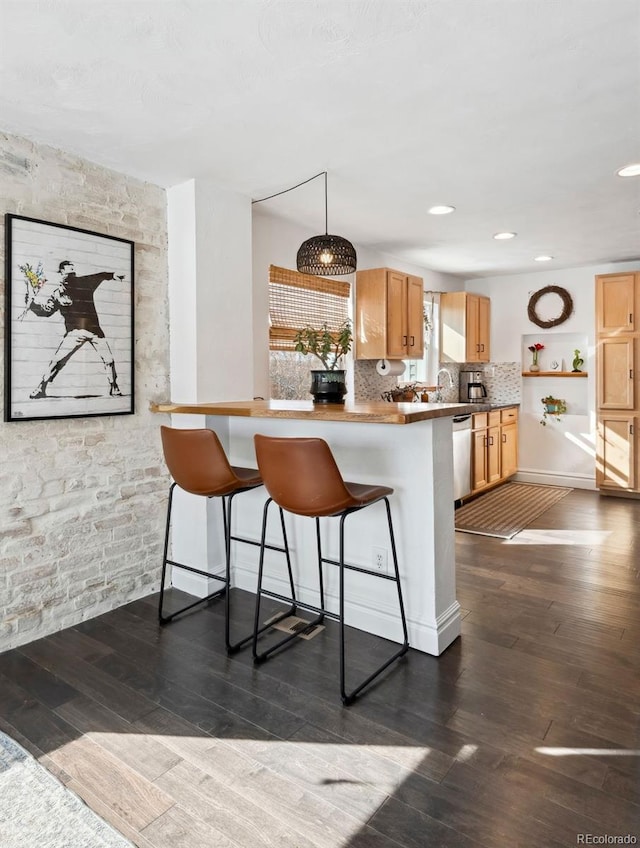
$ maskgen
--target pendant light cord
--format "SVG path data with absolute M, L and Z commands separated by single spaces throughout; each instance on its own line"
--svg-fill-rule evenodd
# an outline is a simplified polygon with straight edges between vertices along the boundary
M 281 191 L 265 197 L 254 200 L 252 200 L 252 205 L 258 203 L 271 199 L 294 190 L 324 175 L 325 199 L 325 234 L 328 234 L 328 201 L 327 178 L 327 171 L 323 171 L 304 181 L 287 189 Z
M 324 175 L 325 199 L 325 235 L 329 234 L 328 233 L 328 206 L 327 183 L 327 173 L 325 170 Z

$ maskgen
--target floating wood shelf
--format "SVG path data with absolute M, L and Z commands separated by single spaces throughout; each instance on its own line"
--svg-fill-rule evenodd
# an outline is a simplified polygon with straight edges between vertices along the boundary
M 540 371 L 536 372 L 526 371 L 522 371 L 522 377 L 552 377 L 575 378 L 584 378 L 588 377 L 587 372 L 577 372 L 555 371 Z

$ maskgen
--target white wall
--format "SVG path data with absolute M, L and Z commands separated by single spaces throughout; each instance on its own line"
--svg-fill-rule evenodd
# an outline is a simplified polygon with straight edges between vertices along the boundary
M 616 263 L 472 280 L 465 282 L 466 291 L 488 295 L 491 299 L 491 349 L 493 362 L 523 362 L 523 336 L 533 336 L 548 348 L 562 335 L 573 334 L 586 340 L 586 351 L 582 352 L 588 379 L 551 377 L 522 378 L 522 401 L 519 434 L 519 478 L 593 488 L 595 477 L 594 456 L 595 444 L 595 275 L 640 268 L 639 260 L 634 262 Z M 549 285 L 564 287 L 571 295 L 575 311 L 563 324 L 545 331 L 529 320 L 527 310 L 530 297 L 538 290 Z M 545 427 L 540 424 L 542 409 L 541 398 L 550 393 L 567 400 L 568 412 L 560 422 L 550 421 Z M 538 312 L 545 320 L 560 313 L 561 307 L 559 298 L 542 298 Z M 566 341 L 565 367 L 570 371 L 573 347 Z M 525 365 L 530 362 L 528 352 Z M 542 369 L 545 362 L 543 350 Z
M 244 400 L 253 396 L 253 363 L 251 237 L 250 198 L 221 189 L 210 180 L 198 178 L 168 189 L 169 235 L 169 288 L 171 303 L 171 394 L 174 401 L 198 402 L 225 400 Z
M 135 415 L 0 423 L 0 652 L 99 614 L 158 589 L 165 506 L 168 480 L 161 455 L 157 417 L 148 411 L 150 401 L 167 398 L 169 381 L 166 199 L 164 190 L 126 177 L 60 151 L 0 133 L 0 194 L 4 211 L 126 238 L 135 241 Z

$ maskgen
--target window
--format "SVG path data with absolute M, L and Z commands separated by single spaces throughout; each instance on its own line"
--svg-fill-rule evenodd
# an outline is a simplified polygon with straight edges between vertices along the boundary
M 405 360 L 406 368 L 403 382 L 418 382 L 427 385 L 435 385 L 439 368 L 440 350 L 439 311 L 439 292 L 425 292 L 424 304 L 425 326 L 425 334 L 424 338 L 425 350 L 424 357 L 419 360 Z
M 295 352 L 295 335 L 306 326 L 321 327 L 325 322 L 330 330 L 336 330 L 349 316 L 350 283 L 301 273 L 271 265 L 269 271 L 269 300 L 270 396 L 275 399 L 308 399 L 310 362 L 309 357 Z

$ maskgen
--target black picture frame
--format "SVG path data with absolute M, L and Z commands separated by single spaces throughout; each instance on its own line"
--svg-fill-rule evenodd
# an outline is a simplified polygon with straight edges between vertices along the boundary
M 62 224 L 6 213 L 5 218 L 5 422 L 134 414 L 134 241 Z

